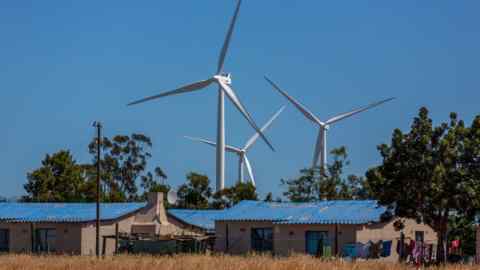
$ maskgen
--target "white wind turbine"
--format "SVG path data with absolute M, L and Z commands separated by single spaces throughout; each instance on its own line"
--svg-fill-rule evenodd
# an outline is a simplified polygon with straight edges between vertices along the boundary
M 273 87 L 275 89 L 291 102 L 303 115 L 311 121 L 319 126 L 319 133 L 318 135 L 314 153 L 312 166 L 316 167 L 320 160 L 320 168 L 322 168 L 325 172 L 327 168 L 327 132 L 331 124 L 333 124 L 344 119 L 352 116 L 387 102 L 392 100 L 396 98 L 390 98 L 376 102 L 366 106 L 353 110 L 349 112 L 339 114 L 331 118 L 324 122 L 320 121 L 318 117 L 311 112 L 303 105 L 294 98 L 290 96 L 271 80 L 265 76 L 265 78 Z
M 244 166 L 246 166 L 249 177 L 250 182 L 255 186 L 256 185 L 251 164 L 248 159 L 247 152 L 253 145 L 259 137 L 259 133 L 257 132 L 247 141 L 243 148 L 233 147 L 235 146 L 226 145 L 226 151 L 234 153 L 238 155 L 239 159 L 238 178 L 241 183 L 244 183 Z M 262 132 L 265 132 L 285 108 L 285 106 L 282 106 L 265 124 L 261 129 Z M 215 143 L 209 140 L 198 138 L 190 137 L 186 136 L 186 138 L 195 141 L 201 142 L 211 146 L 216 147 Z
M 274 151 L 274 148 L 260 130 L 234 91 L 231 86 L 231 75 L 228 73 L 224 73 L 224 64 L 236 21 L 238 16 L 242 0 L 239 0 L 234 14 L 231 20 L 227 34 L 222 48 L 220 54 L 217 69 L 215 75 L 208 79 L 183 86 L 174 90 L 162 93 L 161 94 L 149 97 L 133 102 L 127 105 L 133 105 L 160 98 L 199 90 L 203 89 L 212 84 L 216 84 L 219 86 L 218 91 L 218 108 L 217 131 L 216 174 L 216 187 L 217 191 L 224 188 L 225 162 L 225 142 L 224 97 L 226 95 L 241 113 L 251 126 L 255 129 L 270 148 Z

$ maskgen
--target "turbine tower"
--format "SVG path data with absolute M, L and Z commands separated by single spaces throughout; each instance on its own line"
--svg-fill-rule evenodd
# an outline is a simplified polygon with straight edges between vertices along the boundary
M 237 154 L 239 158 L 238 179 L 241 183 L 244 183 L 244 168 L 246 166 L 249 177 L 250 182 L 255 186 L 256 185 L 253 173 L 251 164 L 248 159 L 247 152 L 253 145 L 259 137 L 259 133 L 257 132 L 247 141 L 243 148 L 233 147 L 235 146 L 226 145 L 226 151 L 231 152 Z M 261 129 L 262 132 L 265 132 L 270 126 L 273 122 L 281 113 L 285 108 L 283 105 L 265 124 Z M 201 142 L 211 146 L 216 147 L 217 144 L 209 140 L 198 138 L 190 137 L 186 136 L 186 138 L 195 141 Z
M 212 84 L 218 84 L 218 106 L 217 133 L 216 172 L 216 191 L 220 190 L 224 188 L 225 162 L 225 131 L 224 108 L 224 96 L 226 95 L 249 123 L 259 134 L 269 147 L 274 151 L 273 147 L 266 137 L 262 133 L 245 107 L 240 100 L 231 86 L 231 75 L 224 72 L 224 63 L 239 12 L 242 0 L 239 0 L 236 7 L 233 17 L 231 20 L 227 34 L 222 48 L 220 52 L 216 73 L 211 78 L 186 85 L 179 88 L 133 102 L 127 105 L 133 105 L 160 98 L 199 90 L 203 89 Z
M 318 117 L 311 112 L 303 105 L 280 88 L 280 87 L 267 77 L 265 75 L 265 78 L 273 87 L 275 89 L 286 98 L 308 119 L 319 126 L 319 133 L 317 139 L 313 158 L 313 162 L 312 166 L 316 167 L 320 160 L 320 168 L 325 172 L 327 168 L 327 132 L 330 126 L 335 123 L 377 106 L 392 100 L 396 98 L 391 98 L 385 99 L 357 109 L 351 111 L 346 113 L 342 113 L 335 116 L 331 118 L 324 122 L 320 121 Z

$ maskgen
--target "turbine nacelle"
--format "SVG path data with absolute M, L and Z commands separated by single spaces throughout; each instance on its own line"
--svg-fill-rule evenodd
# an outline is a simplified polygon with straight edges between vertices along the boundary
M 222 82 L 228 85 L 230 85 L 232 84 L 231 73 L 225 73 L 221 74 L 213 76 L 213 78 L 220 82 Z

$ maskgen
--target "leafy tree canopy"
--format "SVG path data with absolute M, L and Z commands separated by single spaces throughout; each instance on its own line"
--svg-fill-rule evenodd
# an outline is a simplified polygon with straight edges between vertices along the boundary
M 112 138 L 104 137 L 102 140 L 102 155 L 101 159 L 102 177 L 102 189 L 104 196 L 104 201 L 118 202 L 139 200 L 139 185 L 146 191 L 157 189 L 165 189 L 166 187 L 160 187 L 158 183 L 155 179 L 160 179 L 164 186 L 164 181 L 167 177 L 165 173 L 158 167 L 154 169 L 154 174 L 147 172 L 147 162 L 152 156 L 150 152 L 152 146 L 152 142 L 150 138 L 142 134 L 134 134 L 130 136 L 124 135 L 117 135 Z M 89 152 L 93 157 L 93 163 L 90 176 L 95 178 L 95 165 L 97 162 L 97 140 L 93 139 L 89 146 Z
M 51 155 L 47 155 L 42 162 L 42 166 L 34 171 L 27 174 L 27 183 L 23 186 L 28 195 L 23 197 L 23 201 L 40 202 L 80 202 L 89 200 L 88 194 L 95 191 L 88 185 L 85 176 L 85 167 L 76 163 L 69 151 L 63 150 Z
M 212 190 L 209 185 L 210 185 L 210 181 L 208 176 L 192 172 L 187 175 L 187 182 L 179 187 L 177 192 L 178 198 L 177 206 L 181 208 L 198 209 L 205 209 L 209 207 L 209 200 L 212 195 Z
M 258 196 L 256 192 L 256 188 L 253 184 L 249 183 L 244 183 L 238 182 L 235 186 L 216 192 L 213 196 L 212 208 L 219 209 L 229 208 L 243 200 L 258 200 Z
M 440 244 L 444 241 L 448 226 L 449 219 L 452 215 L 459 216 L 472 220 L 480 204 L 480 115 L 475 118 L 470 127 L 465 126 L 463 121 L 458 119 L 456 113 L 451 113 L 449 122 L 434 126 L 426 108 L 421 108 L 418 115 L 414 119 L 409 132 L 405 133 L 398 129 L 394 130 L 390 145 L 382 144 L 378 148 L 383 160 L 382 165 L 371 169 L 367 173 L 367 183 L 375 197 L 383 204 L 389 206 L 397 216 L 413 218 L 430 225 L 437 232 Z
M 151 191 L 155 192 L 162 191 L 168 192 L 170 188 L 165 182 L 167 176 L 158 166 L 153 173 L 147 171 L 147 162 L 151 155 L 149 151 L 152 146 L 151 139 L 142 134 L 132 134 L 131 136 L 117 135 L 111 139 L 106 137 L 102 141 L 103 154 L 101 158 L 101 169 L 102 201 L 118 202 L 138 200 L 143 200 L 146 192 Z M 96 201 L 96 164 L 97 142 L 95 138 L 89 145 L 89 151 L 93 156 L 93 164 L 78 164 L 69 151 L 63 150 L 45 157 L 41 167 L 27 174 L 27 183 L 23 186 L 27 194 L 21 199 L 25 201 L 46 202 L 73 202 Z
M 345 166 L 349 165 L 347 158 L 347 152 L 345 147 L 341 147 L 332 150 L 333 162 L 327 166 L 327 171 L 324 173 L 322 168 L 318 167 L 301 170 L 298 178 L 286 180 L 282 179 L 280 183 L 288 189 L 283 193 L 290 201 L 297 202 L 307 202 L 323 200 L 348 199 L 363 199 L 368 197 L 367 187 L 365 189 L 363 178 L 351 175 L 343 179 L 343 171 Z

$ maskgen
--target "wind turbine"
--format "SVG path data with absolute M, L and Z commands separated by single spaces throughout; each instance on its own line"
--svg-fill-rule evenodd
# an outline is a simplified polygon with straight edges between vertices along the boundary
M 239 159 L 238 178 L 241 183 L 244 183 L 244 166 L 246 166 L 249 177 L 250 182 L 255 186 L 256 185 L 253 173 L 251 164 L 248 159 L 247 152 L 253 145 L 259 137 L 259 133 L 257 132 L 247 141 L 243 148 L 240 148 L 228 145 L 225 145 L 226 151 L 234 153 L 238 155 Z M 282 106 L 265 124 L 261 129 L 261 132 L 265 132 L 270 126 L 273 122 L 281 113 L 285 108 L 285 106 Z M 211 146 L 216 147 L 217 144 L 209 140 L 198 138 L 190 137 L 186 136 L 186 138 L 195 141 L 201 142 Z
M 287 92 L 283 91 L 280 87 L 267 77 L 265 75 L 265 78 L 273 87 L 275 89 L 286 98 L 308 119 L 319 126 L 319 133 L 318 135 L 314 153 L 312 166 L 316 167 L 320 160 L 320 168 L 326 171 L 327 167 L 327 132 L 330 126 L 331 125 L 344 119 L 348 118 L 394 99 L 396 98 L 390 98 L 375 102 L 363 107 L 358 108 L 349 112 L 339 114 L 331 118 L 324 122 L 320 121 L 318 117 L 311 112 L 303 105 L 295 99 L 293 97 L 289 96 Z
M 212 84 L 218 84 L 218 108 L 217 131 L 216 174 L 216 187 L 217 191 L 224 188 L 225 162 L 225 131 L 224 108 L 224 96 L 226 95 L 249 123 L 259 134 L 269 147 L 274 151 L 273 147 L 266 137 L 262 133 L 253 119 L 240 100 L 231 86 L 231 73 L 224 73 L 224 63 L 239 12 L 242 0 L 239 0 L 236 7 L 233 17 L 231 20 L 227 34 L 222 48 L 220 52 L 216 73 L 211 78 L 182 86 L 174 90 L 169 91 L 156 95 L 141 99 L 133 102 L 127 105 L 133 105 L 160 98 L 173 95 L 181 94 L 194 91 L 202 90 Z

